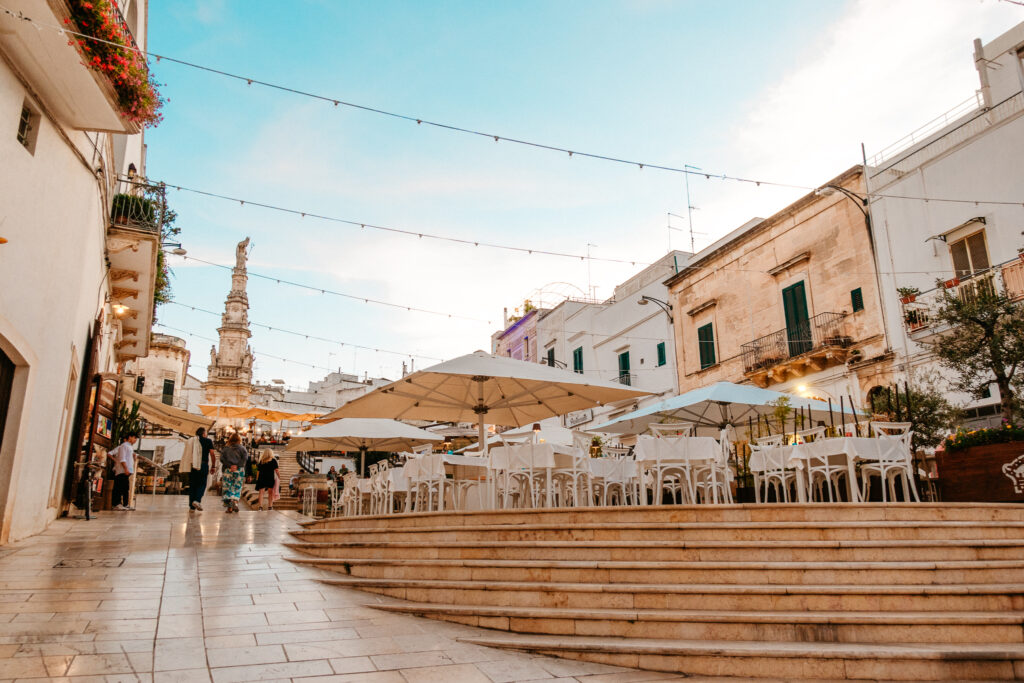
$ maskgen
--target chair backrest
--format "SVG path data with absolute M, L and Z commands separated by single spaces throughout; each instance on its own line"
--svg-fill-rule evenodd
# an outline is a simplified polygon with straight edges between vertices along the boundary
M 380 467 L 380 463 L 374 463 L 369 465 L 368 469 L 370 477 L 371 478 L 375 477 Z
M 872 435 L 876 437 L 900 437 L 909 432 L 912 425 L 910 422 L 871 422 L 871 427 Z
M 802 438 L 805 443 L 811 442 L 823 437 L 826 429 L 824 426 L 821 426 L 810 429 L 798 431 L 797 435 Z
M 412 453 L 420 456 L 432 453 L 433 445 L 428 443 L 412 448 Z
M 623 457 L 629 454 L 630 450 L 630 447 L 622 446 L 602 446 L 602 451 L 606 456 L 615 457 Z
M 678 423 L 663 423 L 655 424 L 653 423 L 648 426 L 649 431 L 656 437 L 665 436 L 693 436 L 695 433 L 695 423 L 680 422 Z
M 751 454 L 748 462 L 748 466 L 751 471 L 764 473 L 779 472 L 785 469 L 785 464 L 782 449 L 775 445 L 765 445 L 751 444 Z
M 759 446 L 773 446 L 782 445 L 785 438 L 781 433 L 777 435 L 771 435 L 757 438 L 755 443 Z M 752 449 L 754 446 L 752 443 Z
M 593 439 L 592 435 L 579 431 L 572 431 L 573 446 L 574 450 L 579 451 L 589 457 L 591 444 L 592 446 Z

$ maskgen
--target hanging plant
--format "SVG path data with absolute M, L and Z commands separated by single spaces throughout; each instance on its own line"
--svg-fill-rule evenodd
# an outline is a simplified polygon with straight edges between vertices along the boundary
M 103 74 L 111 81 L 118 98 L 118 103 L 122 116 L 138 126 L 156 126 L 162 119 L 161 109 L 164 103 L 144 57 L 137 49 L 134 39 L 115 5 L 109 0 L 68 0 L 72 16 L 64 20 L 66 25 L 80 35 L 72 36 L 68 44 L 77 47 L 83 59 L 84 65 Z

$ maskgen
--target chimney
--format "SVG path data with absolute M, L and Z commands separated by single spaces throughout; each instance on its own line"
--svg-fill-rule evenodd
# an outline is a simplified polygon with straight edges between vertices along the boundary
M 509 322 L 508 313 L 508 309 L 506 306 L 503 310 L 503 327 L 507 329 Z

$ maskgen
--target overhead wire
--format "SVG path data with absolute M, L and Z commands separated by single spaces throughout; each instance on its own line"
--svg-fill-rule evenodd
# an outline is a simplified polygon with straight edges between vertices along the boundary
M 412 358 L 419 358 L 441 362 L 445 359 L 417 353 L 408 353 L 384 349 L 346 342 L 336 340 L 302 332 L 298 332 L 280 327 L 252 321 L 250 320 L 249 325 L 266 329 L 270 331 L 277 332 L 338 345 L 342 347 L 348 347 L 363 350 Z M 184 308 L 220 317 L 222 313 L 182 302 L 173 300 L 168 303 Z
M 801 184 L 759 179 L 705 171 L 689 164 L 677 166 L 633 160 L 599 153 L 576 150 L 567 147 L 511 137 L 387 110 L 316 93 L 293 87 L 238 74 L 131 46 L 127 46 L 56 25 L 38 21 L 24 14 L 0 5 L 0 12 L 39 28 L 47 28 L 58 31 L 61 35 L 69 35 L 135 52 L 147 58 L 152 57 L 158 62 L 164 60 L 176 64 L 253 85 L 313 99 L 338 106 L 342 106 L 383 116 L 458 133 L 550 151 L 567 154 L 570 158 L 575 156 L 649 169 L 746 184 L 812 191 L 819 188 Z M 1024 201 L 1010 200 L 976 200 L 972 199 L 920 197 L 882 193 L 867 193 L 869 197 L 889 198 L 910 200 L 997 205 L 1024 205 Z
M 369 297 L 346 293 L 322 287 L 301 283 L 278 277 L 255 272 L 247 269 L 247 275 L 265 280 L 318 292 L 325 295 L 329 294 L 347 299 L 410 311 L 445 317 L 451 319 L 458 319 L 491 324 L 491 321 L 480 318 L 422 308 L 390 302 Z M 228 270 L 233 270 L 232 266 L 225 265 L 184 254 L 181 258 Z

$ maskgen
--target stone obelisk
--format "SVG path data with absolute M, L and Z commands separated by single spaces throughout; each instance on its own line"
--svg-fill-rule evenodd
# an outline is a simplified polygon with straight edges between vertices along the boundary
M 247 313 L 249 305 L 246 291 L 247 279 L 246 264 L 249 241 L 248 237 L 236 247 L 236 264 L 232 271 L 231 289 L 226 299 L 219 334 L 219 347 L 211 347 L 207 381 L 203 384 L 206 404 L 248 405 L 251 388 L 253 354 L 248 342 L 251 335 Z

